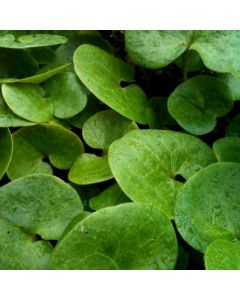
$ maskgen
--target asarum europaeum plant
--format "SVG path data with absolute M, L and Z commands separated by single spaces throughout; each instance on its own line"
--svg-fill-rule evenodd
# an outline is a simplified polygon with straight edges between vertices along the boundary
M 33 269 L 126 270 L 205 269 L 240 269 L 240 104 L 240 31 L 140 31 L 0 31 L 0 269 Z

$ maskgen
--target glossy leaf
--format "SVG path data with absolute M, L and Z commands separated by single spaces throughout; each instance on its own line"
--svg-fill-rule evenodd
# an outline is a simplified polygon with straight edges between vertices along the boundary
M 68 40 L 64 37 L 59 35 L 49 34 L 42 34 L 36 33 L 38 34 L 34 34 L 24 35 L 16 37 L 12 34 L 0 35 L 0 48 L 1 48 L 24 49 L 29 48 L 58 45 L 64 43 Z
M 11 134 L 8 128 L 0 128 L 0 180 L 1 180 L 6 171 L 8 167 L 12 157 L 13 147 L 13 143 Z
M 238 114 L 234 116 L 230 121 L 227 126 L 226 131 L 226 135 L 229 136 L 235 136 L 240 137 L 240 114 Z
M 141 204 L 129 203 L 131 204 L 124 204 L 114 207 L 102 209 L 92 214 L 76 225 L 61 241 L 57 246 L 52 255 L 50 260 L 49 267 L 51 269 L 121 269 L 127 270 L 132 269 L 172 269 L 175 264 L 177 256 L 177 242 L 173 228 L 169 219 L 153 207 Z
M 183 184 L 178 178 L 179 175 L 187 179 L 209 164 L 216 160 L 212 151 L 207 145 L 197 138 L 183 133 L 164 130 L 134 130 L 125 135 L 122 139 L 116 141 L 109 147 L 109 162 L 113 175 L 124 192 L 133 201 L 151 204 L 159 208 L 171 218 L 173 217 L 173 210 L 178 193 Z
M 87 153 L 83 153 L 76 159 L 69 172 L 69 173 L 68 177 L 70 181 L 74 183 L 83 185 L 96 183 L 108 180 L 112 178 L 113 176 L 108 163 L 108 158 L 109 157 L 105 156 L 100 157 L 94 154 Z
M 218 161 L 221 162 L 239 162 L 240 164 L 240 138 L 238 137 L 224 137 L 214 142 L 213 147 L 213 149 L 217 158 Z
M 205 254 L 205 263 L 206 269 L 213 270 L 240 270 L 240 242 L 238 241 L 232 242 L 224 240 L 214 240 L 209 246 Z
M 80 79 L 92 93 L 104 103 L 122 115 L 132 120 L 143 124 L 147 124 L 147 111 L 149 107 L 146 97 L 142 89 L 138 86 L 134 84 L 130 84 L 126 87 L 122 88 L 120 84 L 122 82 L 120 81 L 133 82 L 134 78 L 134 71 L 129 65 L 117 58 L 101 49 L 91 45 L 83 45 L 78 48 L 74 54 L 74 64 L 75 70 Z
M 57 240 L 63 232 L 72 218 L 83 211 L 81 200 L 75 190 L 63 181 L 56 177 L 51 175 L 32 175 L 19 178 L 1 187 L 0 188 L 0 216 L 8 220 L 25 231 L 33 235 L 38 234 L 44 239 L 49 240 Z
M 98 149 L 107 149 L 113 141 L 120 138 L 125 134 L 130 131 L 138 128 L 136 124 L 122 116 L 112 110 L 107 110 L 105 111 L 101 111 L 95 114 L 88 119 L 84 124 L 82 131 L 83 137 L 85 141 L 90 147 Z
M 15 225 L 9 221 L 0 217 L 0 230 L 1 234 L 0 239 L 0 270 L 21 270 L 30 269 L 34 270 L 45 269 L 47 268 L 50 255 L 53 250 L 49 242 L 45 241 L 36 241 L 32 235 L 28 234 Z
M 14 179 L 28 174 L 41 173 L 51 174 L 52 170 L 50 164 L 42 160 L 48 156 L 50 162 L 54 167 L 65 170 L 65 169 L 69 169 L 75 160 L 84 150 L 81 140 L 72 132 L 60 126 L 51 124 L 44 124 L 23 128 L 17 131 L 13 135 L 13 141 L 14 147 L 12 159 L 7 172 L 10 179 Z
M 95 195 L 97 196 L 91 198 L 89 202 L 90 208 L 97 210 L 107 207 L 109 207 L 121 204 L 126 202 L 130 202 L 131 200 L 123 193 L 121 189 L 117 183 L 115 183 L 107 188 L 98 195 Z
M 187 131 L 196 135 L 202 135 L 212 131 L 215 127 L 217 122 L 217 118 L 226 115 L 233 107 L 232 95 L 230 90 L 226 84 L 220 80 L 209 76 L 200 75 L 186 81 L 178 86 L 169 97 L 168 102 L 168 110 L 172 117 Z
M 177 200 L 175 210 L 175 220 L 178 230 L 184 239 L 193 247 L 201 252 L 205 252 L 207 247 L 213 240 L 218 239 L 234 240 L 239 237 L 240 225 L 239 221 L 240 207 L 240 201 L 239 197 L 240 189 L 240 163 L 223 162 L 213 164 L 199 172 L 187 181 L 181 191 Z

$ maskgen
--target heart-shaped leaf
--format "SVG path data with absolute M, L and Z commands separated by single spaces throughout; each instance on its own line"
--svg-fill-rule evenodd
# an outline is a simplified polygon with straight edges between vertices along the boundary
M 62 44 L 66 42 L 68 40 L 63 36 L 51 34 L 41 34 L 37 33 L 37 34 L 22 35 L 22 36 L 15 37 L 14 35 L 10 34 L 0 35 L 0 48 L 1 48 L 24 49 L 38 47 L 48 46 L 52 46 Z
M 0 270 L 6 270 L 10 269 L 12 270 L 31 269 L 33 270 L 46 269 L 48 265 L 48 261 L 51 253 L 53 249 L 49 242 L 45 241 L 39 241 L 35 240 L 33 236 L 27 233 L 9 221 L 0 217 L 0 230 L 1 234 L 0 239 Z
M 96 183 L 108 180 L 112 178 L 113 178 L 112 172 L 111 172 L 108 161 L 108 157 L 104 156 L 100 157 L 94 154 L 84 153 L 83 152 L 76 160 L 70 170 L 69 173 L 68 177 L 70 181 L 74 183 L 83 185 Z
M 0 217 L 7 219 L 17 226 L 23 229 L 24 231 L 34 235 L 39 234 L 43 239 L 50 240 L 57 240 L 73 217 L 83 212 L 82 204 L 77 192 L 69 185 L 55 176 L 49 175 L 29 175 L 13 181 L 1 187 L 0 188 Z
M 215 127 L 217 122 L 217 118 L 226 115 L 233 107 L 232 95 L 230 90 L 226 84 L 219 79 L 208 76 L 200 75 L 186 81 L 178 86 L 177 87 L 170 96 L 168 100 L 168 110 L 172 117 L 187 131 L 196 135 L 202 135 L 212 131 Z
M 176 262 L 177 254 L 177 245 L 175 233 L 170 220 L 153 207 L 142 204 L 128 203 L 113 207 L 102 209 L 92 214 L 79 223 L 65 235 L 55 249 L 51 257 L 49 265 L 49 269 L 134 269 L 173 269 Z
M 1 180 L 7 169 L 11 160 L 13 151 L 13 143 L 11 134 L 8 128 L 0 128 L 0 180 Z
M 90 147 L 98 149 L 107 149 L 113 141 L 120 138 L 125 134 L 130 131 L 138 128 L 136 124 L 128 119 L 120 115 L 112 110 L 107 110 L 105 111 L 101 111 L 95 114 L 88 119 L 84 124 L 82 131 L 83 137 L 85 141 Z
M 173 217 L 173 211 L 176 197 L 183 184 L 178 178 L 179 174 L 182 178 L 187 179 L 209 164 L 216 161 L 212 150 L 198 138 L 182 133 L 165 130 L 134 130 L 125 135 L 122 139 L 116 141 L 109 147 L 109 161 L 112 172 L 119 185 L 127 196 L 134 201 L 152 204 L 159 208 L 171 218 Z
M 229 136 L 235 136 L 240 137 L 240 114 L 238 114 L 234 116 L 230 121 L 227 126 L 226 131 L 226 135 Z
M 80 79 L 92 93 L 104 103 L 122 115 L 132 120 L 143 124 L 147 124 L 147 112 L 150 108 L 143 90 L 138 86 L 134 84 L 131 84 L 123 88 L 121 86 L 121 81 L 132 82 L 134 81 L 134 70 L 129 65 L 117 58 L 101 49 L 91 45 L 82 45 L 75 51 L 73 61 L 74 59 L 74 64 L 75 70 Z
M 240 270 L 240 242 L 238 241 L 232 242 L 224 240 L 214 240 L 209 246 L 206 251 L 205 256 L 205 263 L 206 269 L 213 270 Z
M 49 160 L 54 167 L 65 170 L 70 168 L 73 163 L 76 159 L 84 150 L 82 143 L 78 136 L 72 132 L 60 126 L 51 124 L 44 124 L 23 128 L 17 131 L 13 135 L 13 141 L 14 147 L 12 159 L 7 172 L 10 179 L 14 179 L 25 175 L 37 173 L 44 173 L 51 174 L 52 172 L 51 166 L 46 162 L 41 161 L 48 156 Z
M 186 72 L 195 72 L 201 70 L 204 66 L 200 56 L 199 55 L 196 51 L 191 50 L 186 53 L 184 53 L 177 58 L 174 62 L 177 66 L 183 70 L 186 70 Z
M 213 147 L 213 149 L 217 158 L 218 161 L 221 162 L 239 162 L 240 164 L 240 155 L 239 157 L 240 149 L 240 138 L 238 137 L 224 137 L 214 142 Z
M 94 210 L 98 210 L 107 207 L 109 207 L 121 204 L 126 202 L 130 202 L 131 200 L 123 193 L 121 189 L 117 183 L 114 183 L 114 184 L 110 186 L 99 194 L 91 198 L 89 202 L 89 206 Z
M 240 164 L 230 162 L 214 163 L 198 173 L 187 181 L 181 191 L 176 202 L 175 213 L 175 220 L 178 230 L 182 236 L 191 246 L 204 253 L 209 244 L 216 239 L 220 239 L 233 240 L 239 237 L 240 229 L 239 217 L 240 211 Z

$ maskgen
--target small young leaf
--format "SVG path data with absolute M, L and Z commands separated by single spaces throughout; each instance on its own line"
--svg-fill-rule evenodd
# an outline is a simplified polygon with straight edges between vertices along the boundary
M 163 269 L 173 269 L 176 262 L 177 254 L 177 243 L 175 234 L 171 223 L 167 217 L 154 208 L 143 204 L 128 203 L 113 207 L 102 209 L 92 214 L 80 222 L 66 234 L 55 249 L 51 257 L 49 264 L 49 269 L 79 269 L 84 270 L 121 269 L 125 270 L 133 269 L 137 270 L 150 269 L 156 270 Z
M 183 183 L 179 181 L 176 176 L 181 175 L 184 179 L 188 179 L 197 172 L 209 164 L 215 161 L 215 157 L 212 150 L 198 138 L 183 133 L 164 130 L 135 130 L 128 133 L 121 139 L 114 142 L 109 149 L 109 163 L 114 176 L 120 186 L 126 195 L 134 201 L 152 204 L 159 208 L 171 218 L 173 217 L 173 211 L 176 197 Z
M 184 53 L 175 60 L 174 62 L 180 69 L 184 70 L 184 69 L 188 72 L 194 72 L 198 71 L 204 67 L 203 63 L 200 56 L 199 55 L 196 51 L 190 50 L 186 53 Z
M 240 204 L 239 196 L 240 192 L 240 163 L 223 162 L 221 163 L 215 163 L 202 170 L 188 180 L 183 187 L 176 202 L 175 211 L 175 220 L 178 230 L 184 239 L 194 248 L 204 253 L 207 247 L 213 240 L 218 239 L 234 240 L 239 237 L 240 228 L 239 224 Z
M 105 156 L 100 157 L 95 155 L 96 154 L 82 153 L 76 160 L 70 170 L 69 173 L 68 177 L 71 182 L 82 185 L 97 183 L 111 179 L 113 176 L 108 163 L 108 158 L 109 157 Z
M 13 147 L 13 143 L 11 134 L 8 128 L 0 128 L 0 180 L 1 180 L 6 171 L 8 167 L 12 157 Z
M 146 97 L 142 89 L 135 84 L 131 84 L 126 87 L 122 88 L 120 84 L 122 80 L 129 82 L 133 82 L 134 78 L 134 71 L 129 65 L 117 58 L 101 49 L 91 45 L 83 45 L 78 48 L 74 54 L 74 64 L 75 70 L 80 79 L 92 93 L 104 103 L 122 115 L 132 120 L 143 124 L 147 124 L 147 110 L 150 108 Z
M 213 147 L 213 149 L 217 158 L 218 161 L 221 162 L 236 162 L 240 163 L 240 138 L 238 137 L 224 137 L 214 142 Z

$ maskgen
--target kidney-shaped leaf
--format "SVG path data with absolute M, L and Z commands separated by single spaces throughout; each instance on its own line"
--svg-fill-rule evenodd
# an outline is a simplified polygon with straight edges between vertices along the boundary
M 68 39 L 63 36 L 51 34 L 41 34 L 37 33 L 39 34 L 34 34 L 24 35 L 16 37 L 14 35 L 10 34 L 1 35 L 0 38 L 0 48 L 5 48 L 22 49 L 38 47 L 49 46 L 57 45 L 65 43 Z
M 165 130 L 153 130 L 135 130 L 128 133 L 121 139 L 114 142 L 109 149 L 109 161 L 112 172 L 119 185 L 130 199 L 137 202 L 145 202 L 156 206 L 166 213 L 169 217 L 173 217 L 173 210 L 176 197 L 183 183 L 177 179 L 179 175 L 187 179 L 209 164 L 216 161 L 212 150 L 198 138 L 182 133 Z
M 49 265 L 49 269 L 150 269 L 173 269 L 176 262 L 177 254 L 177 244 L 174 230 L 169 219 L 155 208 L 143 204 L 129 203 L 114 207 L 102 209 L 92 214 L 79 223 L 63 237 L 52 254 Z
M 232 108 L 233 104 L 231 91 L 226 83 L 216 78 L 209 76 L 199 75 L 184 82 L 177 87 L 170 96 L 168 100 L 168 109 L 171 116 L 187 131 L 196 135 L 202 135 L 212 131 L 216 125 L 217 121 L 217 117 L 221 117 L 227 114 Z
M 91 45 L 82 45 L 74 52 L 74 64 L 75 70 L 80 79 L 94 95 L 107 105 L 122 115 L 132 120 L 143 124 L 147 124 L 147 113 L 150 108 L 145 95 L 141 88 L 135 84 L 131 84 L 123 88 L 120 85 L 121 81 L 132 82 L 134 81 L 134 72 L 130 65 L 129 65 L 117 58 L 101 49 Z
M 224 240 L 214 240 L 209 246 L 206 251 L 205 256 L 205 265 L 206 269 L 211 270 L 240 270 L 240 242 L 238 241 L 232 242 Z
M 108 110 L 104 111 L 101 111 L 95 114 L 88 119 L 84 124 L 82 132 L 84 140 L 87 144 L 93 148 L 102 149 L 107 149 L 113 141 L 122 137 L 126 133 L 130 131 L 138 128 L 136 124 L 128 119 L 120 115 L 112 110 Z
M 94 154 L 86 153 L 82 153 L 76 160 L 70 169 L 68 177 L 70 181 L 74 183 L 83 185 L 87 184 L 91 184 L 105 181 L 110 179 L 113 178 L 112 172 L 111 172 L 108 161 L 108 157 L 106 155 L 101 157 L 98 156 Z
M 0 179 L 2 178 L 6 171 L 8 167 L 12 157 L 13 147 L 13 143 L 11 134 L 8 128 L 0 128 Z
M 205 252 L 206 248 L 213 240 L 218 239 L 234 240 L 239 237 L 240 227 L 239 219 L 240 211 L 240 164 L 230 162 L 214 163 L 198 173 L 187 181 L 182 189 L 176 202 L 175 213 L 175 220 L 178 230 L 184 239 L 193 247 L 202 252 Z
M 46 269 L 48 265 L 48 261 L 51 253 L 53 249 L 49 242 L 45 241 L 39 241 L 35 240 L 33 236 L 25 232 L 11 222 L 7 220 L 0 217 L 0 233 L 1 231 L 0 240 L 0 270 L 12 270 L 31 269 L 33 270 Z
M 72 132 L 60 126 L 51 124 L 43 124 L 39 125 L 33 126 L 20 129 L 13 134 L 13 141 L 14 147 L 12 159 L 7 172 L 10 179 L 14 179 L 26 175 L 36 173 L 52 173 L 50 165 L 46 162 L 42 161 L 44 158 L 49 157 L 50 162 L 54 167 L 65 170 L 65 169 L 69 169 L 78 156 L 84 151 L 80 138 Z
M 213 147 L 213 149 L 217 158 L 218 161 L 221 162 L 239 162 L 240 164 L 240 138 L 238 137 L 224 137 L 214 142 Z
M 36 234 L 40 235 L 43 239 L 50 240 L 57 240 L 63 232 L 68 224 L 75 216 L 83 211 L 82 204 L 77 192 L 69 185 L 55 176 L 49 175 L 29 175 L 15 180 L 1 187 L 0 188 L 0 216 L 8 220 L 25 231 L 34 235 Z

